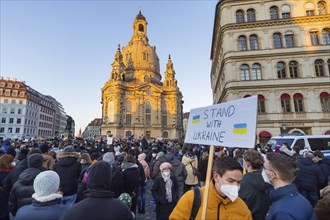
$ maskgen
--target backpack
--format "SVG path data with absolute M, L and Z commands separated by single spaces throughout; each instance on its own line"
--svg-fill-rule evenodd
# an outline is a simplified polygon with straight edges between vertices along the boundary
M 190 220 L 195 220 L 195 218 L 199 210 L 201 204 L 202 196 L 200 188 L 197 186 L 195 187 L 193 187 L 194 194 L 194 198 L 191 212 L 190 216 Z
M 195 168 L 192 164 L 192 162 L 189 162 L 190 166 L 191 165 L 194 177 L 195 176 L 197 176 L 198 180 L 200 179 L 200 174 L 197 168 Z

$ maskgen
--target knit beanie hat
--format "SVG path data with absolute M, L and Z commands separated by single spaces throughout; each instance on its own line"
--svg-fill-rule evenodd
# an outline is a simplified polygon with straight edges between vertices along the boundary
M 127 193 L 122 193 L 118 198 L 118 199 L 128 206 L 130 209 L 132 204 L 132 200 L 131 196 Z
M 38 168 L 42 167 L 43 161 L 43 156 L 41 154 L 37 153 L 34 154 L 30 155 L 29 155 L 27 159 L 27 163 L 29 168 Z
M 170 163 L 166 162 L 165 162 L 160 165 L 160 169 L 161 171 L 165 169 L 172 169 L 172 165 Z
M 102 160 L 109 163 L 110 164 L 111 164 L 115 163 L 115 159 L 112 153 L 110 152 L 108 152 L 103 155 L 103 159 Z
M 157 155 L 157 158 L 161 157 L 165 155 L 164 152 L 160 151 Z
M 35 193 L 31 196 L 38 201 L 44 202 L 53 200 L 62 197 L 62 195 L 55 193 L 59 191 L 60 180 L 59 176 L 56 172 L 52 171 L 46 171 L 39 173 L 36 177 L 33 184 Z
M 146 156 L 146 154 L 144 153 L 142 153 L 138 155 L 138 160 L 141 161 L 141 160 L 145 160 Z

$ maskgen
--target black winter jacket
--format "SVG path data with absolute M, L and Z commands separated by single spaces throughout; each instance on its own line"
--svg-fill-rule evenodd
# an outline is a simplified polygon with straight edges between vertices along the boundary
M 34 192 L 33 183 L 36 176 L 41 172 L 45 170 L 44 168 L 29 168 L 25 170 L 24 170 L 19 177 L 18 181 L 14 184 L 11 190 L 9 200 L 9 211 L 15 216 L 18 209 L 25 205 L 31 204 L 32 202 L 32 197 L 31 197 Z
M 86 199 L 74 205 L 65 212 L 61 218 L 61 220 L 87 220 L 94 219 L 101 220 L 105 219 L 124 220 L 129 220 L 133 219 L 132 214 L 127 205 L 115 198 L 113 192 L 111 192 L 112 176 L 111 167 L 109 163 L 103 161 L 99 161 L 92 166 L 88 178 L 87 187 L 88 189 L 85 193 Z
M 311 192 L 318 192 L 319 190 L 322 186 L 324 182 L 324 177 L 322 173 L 321 168 L 310 159 L 308 158 L 303 158 L 297 161 L 297 166 L 298 170 L 296 178 L 294 182 L 299 190 L 303 190 Z
M 58 161 L 54 166 L 53 170 L 59 175 L 60 179 L 60 189 L 63 193 L 63 196 L 67 196 L 76 194 L 77 193 L 78 185 L 78 181 L 81 171 L 81 165 L 78 161 L 80 157 L 80 154 L 76 152 L 60 152 L 57 157 Z
M 324 177 L 324 181 L 321 187 L 322 188 L 326 187 L 328 184 L 330 172 L 330 159 L 326 158 L 324 158 L 319 162 L 319 166 L 321 169 L 322 173 Z
M 184 182 L 187 176 L 187 171 L 185 167 L 182 162 L 176 159 L 175 159 L 171 161 L 172 168 L 172 172 L 173 174 L 176 178 L 178 182 Z
M 9 193 L 11 189 L 14 184 L 18 179 L 20 174 L 25 170 L 28 168 L 27 159 L 24 159 L 18 163 L 9 174 L 7 179 L 6 182 L 6 186 Z

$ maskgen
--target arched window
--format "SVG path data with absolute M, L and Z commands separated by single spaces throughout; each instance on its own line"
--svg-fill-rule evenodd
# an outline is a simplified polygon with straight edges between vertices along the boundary
M 319 45 L 319 39 L 318 32 L 317 30 L 313 30 L 309 32 L 311 43 L 311 45 Z
M 162 109 L 161 107 L 162 111 L 162 124 L 163 126 L 167 126 L 167 112 L 166 103 L 162 103 Z
M 285 93 L 286 94 L 282 94 L 281 97 L 281 104 L 282 112 L 291 112 L 290 101 L 290 95 L 289 95 Z
M 330 97 L 329 93 L 326 92 L 322 92 L 320 95 L 320 100 L 323 113 L 324 112 L 330 112 Z
M 321 15 L 325 15 L 326 13 L 326 3 L 323 1 L 321 1 L 317 3 L 318 10 L 318 14 Z
M 279 12 L 278 14 L 279 10 L 277 6 L 272 6 L 270 9 L 270 19 L 273 20 L 279 19 Z
M 315 72 L 316 76 L 319 77 L 325 76 L 324 71 L 324 61 L 320 59 L 319 59 L 314 62 Z
M 254 22 L 256 20 L 255 17 L 255 10 L 253 9 L 248 9 L 247 12 L 247 21 L 250 22 Z
M 290 61 L 289 66 L 290 77 L 293 78 L 297 78 L 299 77 L 298 66 L 299 66 L 297 61 Z
M 294 105 L 295 112 L 302 112 L 304 111 L 303 102 L 303 95 L 299 93 L 295 93 L 293 97 Z
M 236 11 L 236 21 L 237 23 L 241 23 L 244 22 L 244 11 L 243 10 L 240 10 Z
M 241 36 L 238 37 L 238 48 L 240 51 L 243 50 L 247 50 L 247 41 L 246 36 L 241 35 Z
M 277 66 L 277 71 L 278 77 L 279 79 L 286 78 L 286 64 L 283 62 L 278 62 L 276 68 Z
M 132 135 L 132 131 L 126 131 L 126 134 L 125 135 L 127 139 L 131 137 Z
M 138 28 L 139 32 L 144 32 L 144 26 L 141 24 L 139 24 Z
M 252 65 L 252 80 L 260 80 L 262 79 L 261 66 L 260 64 L 256 63 Z
M 273 36 L 273 40 L 274 48 L 281 48 L 283 47 L 282 42 L 282 34 L 280 33 L 274 33 Z
M 146 102 L 145 105 L 145 124 L 150 125 L 151 123 L 151 107 L 150 102 Z
M 260 113 L 264 113 L 266 112 L 265 105 L 265 97 L 262 95 L 258 95 L 258 112 Z
M 294 36 L 293 32 L 289 31 L 288 30 L 285 34 L 285 38 L 286 46 L 287 48 L 291 48 L 294 47 Z
M 306 15 L 309 16 L 313 16 L 314 15 L 315 7 L 313 3 L 309 2 L 310 3 L 305 4 Z
M 327 28 L 322 30 L 323 44 L 329 45 L 330 43 L 330 29 Z
M 250 49 L 251 50 L 255 50 L 259 49 L 258 42 L 258 36 L 256 35 L 252 35 L 249 37 Z
M 127 100 L 126 103 L 126 125 L 131 125 L 132 123 L 132 112 L 131 101 Z
M 291 11 L 290 6 L 286 4 L 282 6 L 281 9 L 282 17 L 283 19 L 287 19 L 291 17 L 290 15 Z
M 241 80 L 250 80 L 250 76 L 249 67 L 247 64 L 243 64 L 242 66 L 241 64 L 240 70 Z

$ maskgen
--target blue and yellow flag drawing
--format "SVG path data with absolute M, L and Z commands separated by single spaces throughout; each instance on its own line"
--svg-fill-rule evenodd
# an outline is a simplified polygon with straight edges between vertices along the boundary
M 197 116 L 193 116 L 192 123 L 195 124 L 199 123 L 200 121 L 200 115 L 195 115 Z
M 248 129 L 247 128 L 247 123 L 242 123 L 238 124 L 234 124 L 233 133 L 236 134 L 247 134 Z

